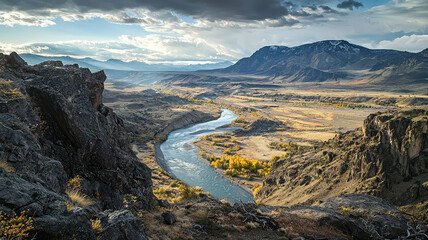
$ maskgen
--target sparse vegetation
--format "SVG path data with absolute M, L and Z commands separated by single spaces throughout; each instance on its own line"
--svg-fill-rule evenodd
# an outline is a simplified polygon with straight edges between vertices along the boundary
M 13 82 L 9 81 L 5 81 L 7 80 L 0 79 L 0 98 L 6 98 L 6 99 L 22 97 L 23 96 L 21 92 L 18 88 L 13 88 L 11 83 Z
M 179 188 L 180 188 L 180 196 L 179 200 L 182 201 L 189 200 L 197 198 L 198 194 L 203 192 L 202 189 L 203 188 L 189 186 L 186 184 L 181 184 Z
M 292 153 L 299 151 L 304 149 L 305 147 L 299 145 L 290 141 L 291 142 L 285 143 L 276 142 L 272 142 L 269 144 L 269 148 L 285 151 Z
M 30 230 L 34 229 L 33 225 L 33 221 L 32 217 L 27 216 L 25 211 L 23 211 L 18 214 L 15 213 L 7 214 L 0 211 L 0 239 L 7 240 L 18 240 L 27 238 Z
M 123 204 L 125 208 L 131 210 L 131 211 L 135 211 L 136 209 L 136 205 L 137 199 L 138 198 L 131 194 L 125 194 L 123 197 Z
M 272 168 L 272 162 L 267 162 L 261 161 L 248 159 L 241 157 L 237 155 L 229 156 L 231 155 L 223 155 L 222 157 L 213 159 L 214 158 L 210 158 L 211 162 L 211 166 L 225 170 L 225 174 L 229 175 L 229 176 L 233 177 L 237 175 L 243 175 L 247 174 L 252 173 L 259 177 L 264 177 L 269 174 Z
M 156 197 L 160 199 L 166 200 L 171 203 L 175 203 L 177 202 L 189 200 L 197 198 L 200 193 L 204 194 L 209 195 L 209 193 L 204 192 L 201 187 L 193 187 L 188 185 L 183 182 L 178 180 L 174 180 L 171 184 L 166 187 L 162 187 L 156 188 L 153 189 L 153 192 Z
M 262 185 L 258 186 L 253 189 L 253 195 L 256 200 L 257 196 L 257 195 L 260 190 L 261 190 L 262 186 Z

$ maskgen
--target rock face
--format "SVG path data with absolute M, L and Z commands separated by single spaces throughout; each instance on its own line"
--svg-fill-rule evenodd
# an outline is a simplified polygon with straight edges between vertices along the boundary
M 37 237 L 45 239 L 72 239 L 65 232 L 63 236 L 57 232 L 61 229 L 67 229 L 81 239 L 90 239 L 95 237 L 89 222 L 89 217 L 82 211 L 75 210 L 68 212 L 64 204 L 67 199 L 64 195 L 67 181 L 77 175 L 81 177 L 82 191 L 97 202 L 98 209 L 122 209 L 123 194 L 131 194 L 137 198 L 140 207 L 147 208 L 153 199 L 150 169 L 136 159 L 130 148 L 122 120 L 110 109 L 104 106 L 102 102 L 103 83 L 106 78 L 104 72 L 91 73 L 88 69 L 80 68 L 76 65 L 64 65 L 60 62 L 50 61 L 29 67 L 15 52 L 8 56 L 0 53 L 0 81 L 10 88 L 1 91 L 19 91 L 18 96 L 0 99 L 0 161 L 15 170 L 8 173 L 0 168 L 1 184 L 8 183 L 0 191 L 0 209 L 17 210 L 29 209 L 34 212 Z M 19 182 L 19 186 L 13 187 L 9 184 Z M 51 199 L 46 202 L 37 199 Z M 82 234 L 74 229 L 81 229 Z
M 411 204 L 420 201 L 427 200 L 428 164 L 428 108 L 396 111 L 372 114 L 364 122 L 364 126 L 360 129 L 339 135 L 313 150 L 303 151 L 281 160 L 275 163 L 273 171 L 267 178 L 261 191 L 262 199 L 273 204 L 311 203 L 317 200 L 322 200 L 339 194 L 356 192 L 379 196 L 399 205 Z
M 100 218 L 101 222 L 103 226 L 103 230 L 101 233 L 101 239 L 106 240 L 120 240 L 124 239 L 131 240 L 146 240 L 148 239 L 144 233 L 141 228 L 142 223 L 138 220 L 136 218 L 130 211 L 126 210 L 121 210 L 119 211 L 115 211 L 109 214 L 103 213 Z
M 427 172 L 428 164 L 428 119 L 428 114 L 427 110 L 421 109 L 400 112 L 397 116 L 390 112 L 382 114 L 372 114 L 365 120 L 362 130 L 365 137 L 379 140 L 381 154 L 387 155 L 384 165 L 391 172 L 395 171 L 404 178 L 410 178 L 421 174 Z

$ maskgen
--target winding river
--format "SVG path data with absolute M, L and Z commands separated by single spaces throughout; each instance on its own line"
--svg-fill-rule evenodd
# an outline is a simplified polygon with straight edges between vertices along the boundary
M 211 196 L 219 199 L 224 198 L 233 203 L 241 201 L 244 202 L 252 202 L 253 198 L 252 194 L 248 192 L 241 187 L 224 178 L 210 166 L 203 162 L 198 155 L 199 150 L 192 142 L 198 140 L 201 136 L 216 133 L 226 132 L 232 130 L 230 127 L 226 128 L 221 126 L 229 124 L 238 117 L 231 110 L 223 109 L 220 118 L 208 122 L 197 124 L 171 132 L 165 142 L 161 144 L 160 148 L 163 154 L 163 164 L 172 175 L 192 186 L 200 186 L 204 191 L 209 192 Z

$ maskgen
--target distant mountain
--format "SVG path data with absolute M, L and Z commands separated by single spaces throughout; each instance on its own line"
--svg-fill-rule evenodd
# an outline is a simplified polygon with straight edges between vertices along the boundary
M 413 83 L 427 82 L 428 70 L 428 49 L 418 53 L 414 53 L 392 50 L 375 50 L 352 44 L 344 40 L 327 40 L 303 45 L 295 47 L 275 46 L 267 46 L 260 49 L 251 56 L 240 60 L 235 64 L 224 69 L 213 71 L 224 73 L 248 74 L 263 75 L 268 76 L 277 81 L 288 82 L 321 82 L 331 80 L 354 79 L 357 74 L 362 81 L 379 83 L 384 82 L 390 82 Z M 365 73 L 362 79 L 361 73 Z
M 51 60 L 57 61 L 61 61 L 65 64 L 77 64 L 82 67 L 89 68 L 94 71 L 99 70 L 106 70 L 104 69 L 127 71 L 191 71 L 213 69 L 224 68 L 229 66 L 234 63 L 228 61 L 216 63 L 204 64 L 179 65 L 167 64 L 148 64 L 143 62 L 135 61 L 126 62 L 116 59 L 110 59 L 106 61 L 100 61 L 90 58 L 75 58 L 67 56 L 43 56 L 32 54 L 19 54 L 28 64 L 33 65 L 46 61 Z

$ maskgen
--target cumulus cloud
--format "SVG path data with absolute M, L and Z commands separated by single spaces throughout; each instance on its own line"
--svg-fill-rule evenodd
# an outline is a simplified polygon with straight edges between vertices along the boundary
M 102 60 L 106 60 L 112 58 L 116 58 L 127 61 L 134 60 L 149 62 L 166 61 L 184 61 L 205 60 L 222 61 L 235 59 L 235 56 L 231 56 L 224 52 L 214 44 L 209 43 L 202 39 L 188 36 L 177 37 L 155 34 L 151 34 L 144 37 L 136 37 L 128 35 L 121 35 L 116 41 L 86 41 L 80 40 L 56 42 L 45 42 L 21 44 L 0 43 L 0 52 L 8 53 L 14 51 L 21 53 L 29 53 L 50 56 L 61 56 L 90 57 Z
M 428 35 L 406 35 L 401 37 L 400 37 L 393 40 L 388 40 L 382 41 L 377 44 L 376 48 L 381 49 L 393 49 L 406 51 L 417 52 L 421 51 L 427 48 L 428 48 Z
M 380 32 L 399 32 L 401 31 L 406 33 L 419 32 L 426 32 L 428 24 L 428 1 L 424 0 L 396 0 L 394 5 L 382 5 L 374 7 L 367 11 L 368 16 L 370 17 L 369 22 L 374 26 L 378 26 Z
M 363 7 L 363 4 L 360 2 L 359 2 L 352 0 L 347 0 L 345 1 L 344 1 L 338 4 L 337 7 L 340 8 L 344 9 L 348 9 L 352 11 L 354 8 L 358 8 Z

